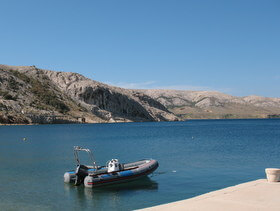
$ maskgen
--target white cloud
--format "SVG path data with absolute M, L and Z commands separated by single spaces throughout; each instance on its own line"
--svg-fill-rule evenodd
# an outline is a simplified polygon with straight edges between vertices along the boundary
M 215 90 L 209 87 L 200 86 L 184 85 L 170 85 L 168 86 L 157 86 L 156 89 L 165 89 L 180 90 L 185 90 L 200 91 L 213 91 Z
M 145 82 L 134 83 L 132 82 L 133 83 L 120 82 L 116 83 L 106 82 L 105 83 L 110 85 L 119 87 L 123 88 L 132 89 L 151 89 L 151 87 L 157 83 L 154 81 L 147 81 Z
M 216 91 L 229 94 L 233 94 L 234 96 L 234 91 L 237 91 L 230 88 L 215 88 L 204 86 L 197 86 L 182 84 L 184 85 L 171 85 L 165 86 L 157 85 L 159 84 L 155 81 L 148 81 L 144 82 L 139 82 L 135 83 L 131 82 L 132 83 L 123 82 L 113 83 L 109 82 L 105 82 L 106 84 L 123 88 L 130 89 L 160 89 L 179 90 L 199 91 Z
M 156 81 L 147 81 L 145 82 L 132 83 L 120 82 L 118 83 L 104 82 L 110 85 L 124 88 L 131 89 L 162 89 L 181 90 L 185 90 L 202 91 L 213 91 L 217 90 L 209 87 L 201 86 L 183 85 L 172 85 L 164 86 L 158 85 Z

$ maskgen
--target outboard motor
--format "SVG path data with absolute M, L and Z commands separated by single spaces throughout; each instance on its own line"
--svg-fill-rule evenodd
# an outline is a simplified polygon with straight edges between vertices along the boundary
M 120 165 L 118 159 L 113 159 L 108 162 L 108 167 L 107 165 L 108 169 L 108 173 L 118 171 L 120 170 Z
M 75 174 L 76 174 L 75 185 L 78 186 L 82 183 L 83 183 L 85 177 L 88 176 L 88 168 L 84 165 L 78 165 L 76 169 Z

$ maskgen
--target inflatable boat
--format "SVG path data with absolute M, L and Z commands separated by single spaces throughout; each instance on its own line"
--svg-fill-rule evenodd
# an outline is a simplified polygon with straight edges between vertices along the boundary
M 64 183 L 74 183 L 75 185 L 79 185 L 83 183 L 85 187 L 89 187 L 91 188 L 106 185 L 118 183 L 126 182 L 137 179 L 149 175 L 157 169 L 159 165 L 157 161 L 152 159 L 146 159 L 134 162 L 128 163 L 122 163 L 124 164 L 119 163 L 118 159 L 113 159 L 107 162 L 105 166 L 98 166 L 95 161 L 92 152 L 88 149 L 76 146 L 74 148 L 74 153 L 75 159 L 77 163 L 77 166 L 76 170 L 67 171 L 64 175 Z M 84 151 L 88 153 L 90 158 L 93 165 L 81 165 L 78 154 L 79 151 Z

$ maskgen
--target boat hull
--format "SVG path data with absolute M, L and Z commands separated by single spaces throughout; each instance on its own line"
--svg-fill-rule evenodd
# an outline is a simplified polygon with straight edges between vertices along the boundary
M 99 174 L 97 175 L 93 173 L 93 174 L 90 173 L 89 175 L 85 177 L 84 182 L 84 186 L 90 188 L 119 183 L 122 183 L 127 182 L 141 178 L 150 174 L 157 169 L 159 165 L 157 161 L 155 160 L 142 160 L 144 161 L 139 161 L 134 163 L 126 164 L 125 163 L 126 168 L 124 170 L 115 172 Z
M 70 170 L 72 171 L 68 171 L 64 173 L 64 182 L 67 183 L 75 183 L 75 182 L 77 175 L 75 170 Z M 86 176 L 90 174 L 94 174 L 92 173 L 96 172 L 96 169 L 92 168 L 88 168 L 85 173 L 86 175 Z M 100 167 L 97 168 L 99 168 L 98 172 L 100 173 L 104 172 L 103 173 L 107 172 L 107 168 L 104 166 Z

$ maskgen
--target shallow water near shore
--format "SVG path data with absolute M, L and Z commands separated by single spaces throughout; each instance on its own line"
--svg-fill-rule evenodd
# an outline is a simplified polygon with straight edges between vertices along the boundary
M 15 126 L 0 126 L 0 161 L 1 165 L 0 174 L 0 210 L 93 210 L 129 210 L 147 207 L 184 199 L 196 196 L 214 190 L 265 177 L 264 169 L 268 167 L 279 167 L 280 153 L 280 119 L 260 119 L 258 120 L 196 120 L 181 122 L 131 123 L 107 124 L 51 125 Z M 159 161 L 160 166 L 154 174 L 147 178 L 124 184 L 95 189 L 88 189 L 81 186 L 77 187 L 63 183 L 63 173 L 74 168 L 73 149 L 74 144 L 92 149 L 99 165 L 103 165 L 112 158 L 117 158 L 122 162 L 135 161 L 146 158 L 152 158 Z

